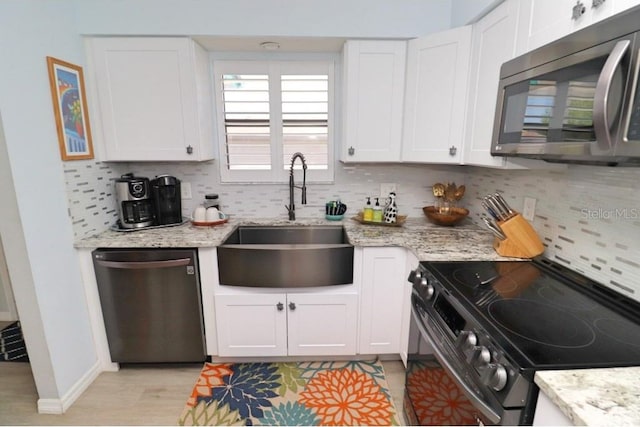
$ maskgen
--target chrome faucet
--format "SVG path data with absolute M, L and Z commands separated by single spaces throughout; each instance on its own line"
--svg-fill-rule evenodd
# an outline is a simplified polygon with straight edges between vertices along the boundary
M 292 156 L 290 168 L 289 189 L 289 195 L 290 197 L 288 206 L 285 205 L 288 211 L 289 216 L 289 220 L 295 220 L 294 188 L 300 188 L 302 192 L 301 204 L 307 204 L 306 195 L 306 173 L 307 167 L 305 159 L 303 153 L 297 152 Z M 294 185 L 294 164 L 297 158 L 301 159 L 303 171 L 303 181 L 302 186 L 298 186 Z

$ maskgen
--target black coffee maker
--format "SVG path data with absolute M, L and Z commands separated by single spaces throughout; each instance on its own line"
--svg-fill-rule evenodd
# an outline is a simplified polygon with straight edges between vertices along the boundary
M 180 186 L 180 180 L 172 176 L 166 175 L 158 175 L 151 181 L 152 197 L 155 209 L 155 224 L 160 225 L 182 223 L 181 191 Z

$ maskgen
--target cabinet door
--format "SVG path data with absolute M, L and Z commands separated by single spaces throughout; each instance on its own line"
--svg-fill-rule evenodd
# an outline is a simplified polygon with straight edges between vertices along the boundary
M 211 94 L 209 82 L 207 54 L 200 47 L 188 38 L 124 38 L 95 38 L 89 40 L 91 75 L 95 89 L 100 131 L 105 160 L 125 161 L 176 160 L 204 160 L 213 158 L 213 147 L 211 127 Z
M 288 294 L 288 354 L 292 356 L 305 355 L 313 356 L 330 355 L 355 355 L 357 339 L 357 302 L 358 298 L 356 294 L 301 294 Z
M 471 39 L 471 25 L 441 32 L 409 41 L 407 61 L 407 77 L 404 128 L 402 146 L 402 160 L 410 162 L 445 163 L 459 164 L 462 159 L 462 148 Z
M 502 167 L 506 165 L 505 157 L 493 157 L 490 153 L 495 114 L 500 69 L 502 64 L 515 56 L 515 37 L 517 25 L 519 0 L 510 0 L 503 3 L 479 21 L 473 27 L 473 39 L 471 59 L 471 73 L 469 81 L 469 98 L 466 124 L 465 128 L 464 159 L 464 164 L 498 167 Z
M 400 342 L 400 356 L 406 368 L 408 359 L 410 326 L 411 322 L 411 297 L 413 284 L 406 279 L 403 285 L 402 320 L 401 318 Z M 409 277 L 410 272 L 418 267 L 419 261 L 417 257 L 412 253 L 406 250 L 405 278 Z
M 400 160 L 400 145 L 402 133 L 402 117 L 405 76 L 406 42 L 402 41 L 346 41 L 344 48 L 344 77 L 343 150 L 342 161 L 347 162 L 396 162 Z
M 286 294 L 262 294 L 222 295 L 215 295 L 216 322 L 218 337 L 218 351 L 220 356 L 282 356 L 287 354 L 287 323 Z
M 363 248 L 363 264 L 361 300 L 359 354 L 398 354 L 400 350 L 400 332 L 402 327 L 405 286 L 405 259 L 406 249 L 397 247 L 383 247 L 379 248 Z
M 592 0 L 518 0 L 521 4 L 521 29 L 520 36 L 523 42 L 521 53 L 532 50 L 571 33 L 586 26 L 610 16 L 614 13 L 614 6 L 612 1 L 604 1 L 596 7 L 592 6 Z M 584 12 L 574 17 L 574 7 Z

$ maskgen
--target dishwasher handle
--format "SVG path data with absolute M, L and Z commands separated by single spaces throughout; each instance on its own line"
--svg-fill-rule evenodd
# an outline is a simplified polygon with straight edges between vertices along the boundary
M 96 260 L 98 265 L 110 268 L 126 269 L 130 269 L 134 270 L 139 269 L 149 269 L 166 268 L 186 266 L 191 263 L 191 258 L 179 258 L 181 259 L 176 259 L 157 261 L 116 261 Z

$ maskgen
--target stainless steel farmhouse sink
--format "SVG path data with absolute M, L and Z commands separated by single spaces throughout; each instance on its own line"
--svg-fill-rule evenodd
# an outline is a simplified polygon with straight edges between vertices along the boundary
M 318 226 L 238 226 L 217 250 L 218 258 L 219 279 L 221 285 L 258 287 L 305 287 L 349 284 L 353 282 L 353 261 L 354 247 L 350 244 L 342 226 Z

